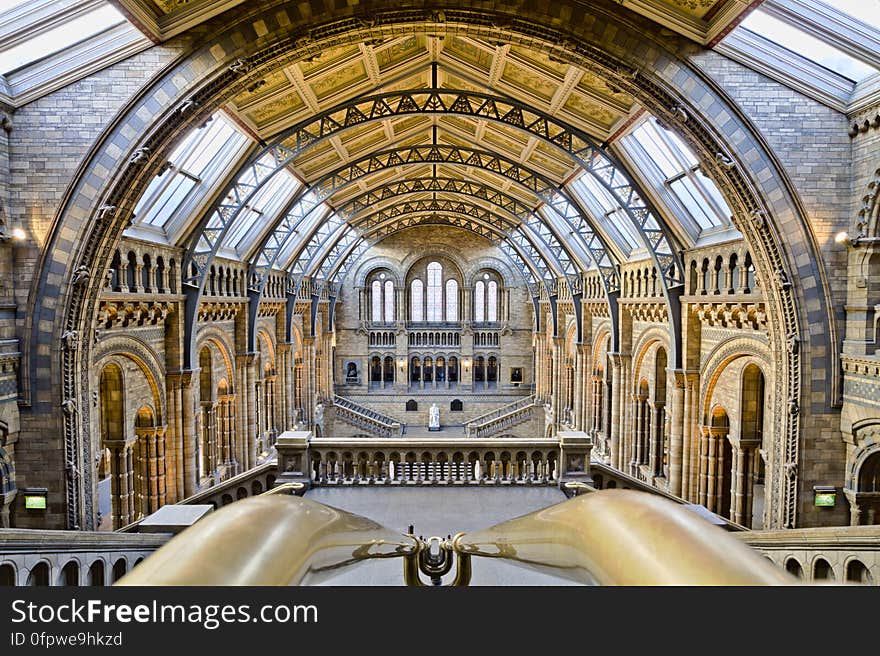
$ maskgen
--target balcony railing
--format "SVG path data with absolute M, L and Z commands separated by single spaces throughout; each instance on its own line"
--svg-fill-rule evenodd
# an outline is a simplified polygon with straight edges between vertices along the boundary
M 506 440 L 502 443 L 476 441 L 465 438 L 428 441 L 403 439 L 378 440 L 367 445 L 362 441 L 317 438 L 310 441 L 311 464 L 309 474 L 313 485 L 534 485 L 555 484 L 558 478 L 559 444 L 554 439 Z
M 533 415 L 536 406 L 535 397 L 529 396 L 506 405 L 496 410 L 477 417 L 466 423 L 466 432 L 469 437 L 481 438 L 490 436 L 501 431 L 529 420 Z

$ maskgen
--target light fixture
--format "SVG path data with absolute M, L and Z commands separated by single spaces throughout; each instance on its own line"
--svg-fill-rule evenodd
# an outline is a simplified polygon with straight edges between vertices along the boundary
M 862 244 L 880 242 L 880 237 L 874 236 L 869 237 L 867 236 L 859 235 L 852 239 L 846 231 L 841 231 L 836 234 L 834 238 L 835 243 L 842 244 L 846 246 L 855 248 Z
M 13 239 L 17 241 L 21 241 L 25 239 L 27 235 L 25 231 L 21 227 L 17 227 L 13 229 L 12 234 Z
M 469 359 L 463 359 L 462 362 L 463 365 L 466 372 L 469 368 L 471 363 Z

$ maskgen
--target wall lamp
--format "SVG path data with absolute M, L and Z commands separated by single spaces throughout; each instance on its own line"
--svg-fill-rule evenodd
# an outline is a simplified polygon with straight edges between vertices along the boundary
M 859 235 L 852 239 L 847 232 L 843 231 L 836 234 L 834 240 L 836 243 L 855 248 L 862 244 L 876 243 L 880 243 L 880 237 L 876 236 L 865 236 Z
M 407 361 L 408 360 L 400 358 L 402 359 L 398 359 L 398 364 L 400 369 L 403 370 L 405 367 Z
M 461 361 L 465 371 L 468 371 L 470 367 L 471 362 L 469 359 L 465 359 Z

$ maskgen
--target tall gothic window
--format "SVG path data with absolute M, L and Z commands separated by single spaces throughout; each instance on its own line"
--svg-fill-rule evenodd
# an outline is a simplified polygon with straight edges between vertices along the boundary
M 483 281 L 478 281 L 475 286 L 474 295 L 474 322 L 485 322 L 485 285 Z
M 390 280 L 385 282 L 384 289 L 385 296 L 384 299 L 384 305 L 385 323 L 393 323 L 395 320 L 395 308 L 394 283 Z
M 490 322 L 498 322 L 498 294 L 497 283 L 493 280 L 488 283 L 487 306 L 487 320 Z
M 433 262 L 427 266 L 427 322 L 441 322 L 443 319 L 443 300 L 442 277 L 442 267 L 438 262 Z
M 456 280 L 451 279 L 446 282 L 446 320 L 449 322 L 457 322 L 459 318 L 458 284 Z
M 421 280 L 416 279 L 411 282 L 411 293 L 410 297 L 411 313 L 411 322 L 420 322 L 424 321 L 423 306 L 423 284 Z
M 371 313 L 372 321 L 378 323 L 382 321 L 382 286 L 380 280 L 375 280 L 371 286 L 371 293 L 372 311 Z

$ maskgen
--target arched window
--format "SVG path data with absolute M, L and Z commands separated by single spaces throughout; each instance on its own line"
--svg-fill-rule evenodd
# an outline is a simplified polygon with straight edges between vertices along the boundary
M 441 322 L 443 318 L 442 266 L 438 262 L 433 262 L 427 266 L 427 322 Z
M 475 286 L 474 295 L 474 322 L 485 322 L 485 285 L 483 281 L 478 281 Z
M 487 320 L 490 322 L 498 322 L 498 294 L 497 283 L 493 280 L 488 283 L 487 306 Z
M 382 321 L 382 286 L 380 280 L 375 280 L 372 284 L 371 288 L 372 302 L 372 321 L 377 323 Z
M 411 296 L 410 300 L 411 310 L 411 321 L 416 322 L 420 322 L 424 321 L 423 306 L 423 285 L 422 280 L 416 279 L 411 282 Z
M 394 287 L 394 283 L 390 280 L 385 282 L 384 289 L 385 297 L 384 302 L 385 323 L 393 323 L 395 320 L 395 308 Z
M 451 279 L 446 282 L 446 320 L 449 322 L 457 322 L 459 318 L 458 284 L 456 280 Z

